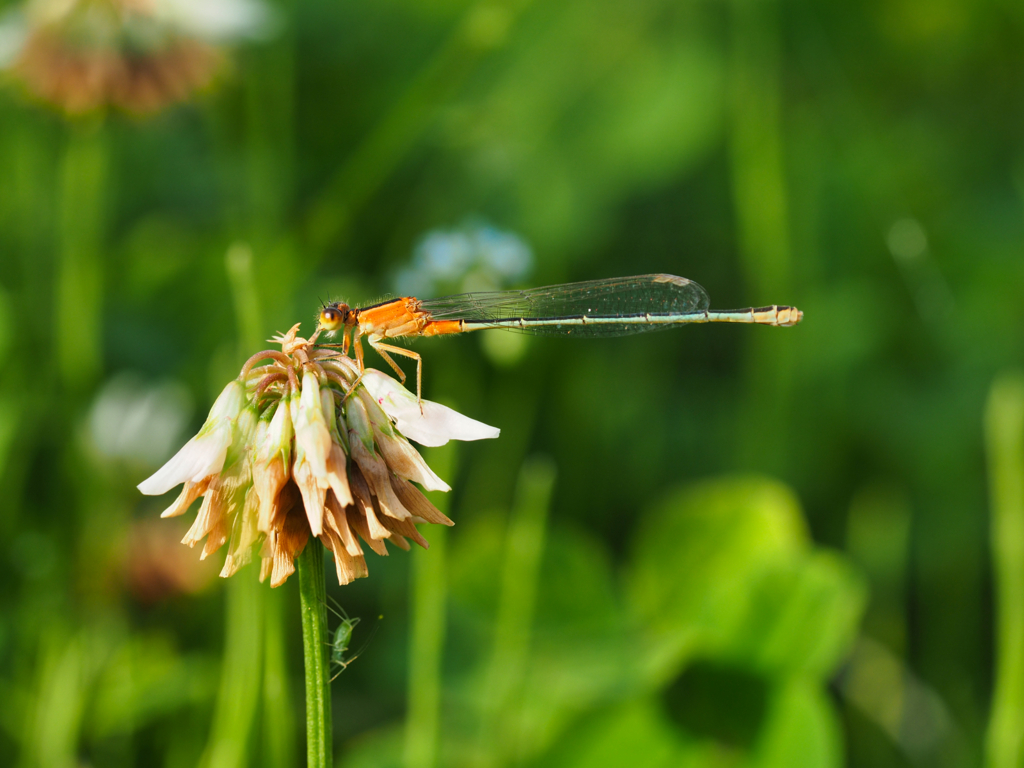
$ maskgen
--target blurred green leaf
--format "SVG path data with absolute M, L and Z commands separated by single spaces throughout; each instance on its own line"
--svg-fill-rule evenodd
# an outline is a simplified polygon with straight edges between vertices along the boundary
M 505 716 L 513 720 L 504 726 L 517 735 L 518 754 L 531 755 L 550 742 L 579 712 L 635 684 L 636 647 L 626 627 L 624 614 L 620 607 L 606 552 L 598 542 L 580 532 L 556 528 L 550 532 L 541 568 L 536 612 L 525 675 L 514 706 Z M 468 717 L 486 695 L 489 681 L 483 655 L 470 651 L 471 646 L 489 647 L 486 633 L 473 640 L 483 627 L 493 627 L 496 604 L 479 586 L 498 584 L 501 565 L 501 525 L 496 517 L 475 520 L 469 530 L 460 530 L 451 559 L 451 585 L 459 626 L 452 641 L 459 647 L 467 646 L 468 655 L 459 654 L 464 673 L 455 689 L 456 700 L 469 711 L 460 717 Z M 448 732 L 448 741 L 459 741 L 459 735 Z M 478 660 L 471 666 L 465 666 L 469 658 Z
M 648 646 L 643 649 L 648 676 L 663 680 L 672 675 L 689 656 L 727 645 L 741 632 L 754 603 L 754 588 L 767 569 L 803 554 L 809 546 L 799 506 L 791 491 L 778 482 L 756 477 L 737 477 L 710 481 L 674 494 L 644 518 L 631 548 L 631 565 L 627 575 L 627 593 L 631 606 L 648 631 Z
M 337 750 L 340 754 L 335 763 L 341 768 L 401 768 L 406 764 L 403 762 L 404 736 L 401 725 L 362 734 L 359 738 Z
M 759 742 L 756 746 L 750 765 L 759 768 L 837 768 L 843 765 L 843 748 L 840 723 L 828 693 L 814 682 L 795 677 L 776 688 L 770 703 L 768 715 Z
M 787 562 L 774 564 L 755 576 L 751 584 L 747 613 L 732 635 L 717 652 L 773 677 L 804 676 L 813 679 L 826 679 L 850 649 L 857 634 L 867 595 L 863 580 L 846 561 L 832 553 L 819 551 L 800 555 Z
M 108 660 L 96 683 L 94 704 L 89 713 L 92 734 L 99 739 L 119 734 L 130 734 L 170 714 L 210 700 L 216 687 L 216 665 L 211 659 L 200 656 L 183 656 L 173 648 L 166 636 L 137 636 L 128 639 Z
M 722 768 L 740 765 L 736 753 L 716 745 L 695 741 L 683 735 L 667 720 L 655 701 L 647 699 L 627 702 L 589 718 L 578 726 L 560 742 L 558 746 L 539 760 L 529 764 L 535 768 L 600 768 L 626 765 L 647 768 Z

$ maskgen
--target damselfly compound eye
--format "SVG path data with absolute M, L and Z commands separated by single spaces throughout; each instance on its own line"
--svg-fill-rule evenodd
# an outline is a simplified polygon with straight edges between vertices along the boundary
M 327 306 L 321 310 L 318 321 L 321 329 L 328 331 L 335 331 L 342 326 L 344 319 L 343 313 L 335 306 Z

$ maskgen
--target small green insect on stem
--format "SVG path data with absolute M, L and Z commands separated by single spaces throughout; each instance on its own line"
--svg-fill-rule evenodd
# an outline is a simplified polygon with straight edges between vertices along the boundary
M 334 607 L 326 605 L 327 610 L 339 618 L 340 622 L 333 634 L 332 642 L 327 643 L 331 649 L 331 670 L 333 674 L 330 679 L 331 683 L 347 668 L 349 664 L 357 658 L 359 654 L 350 658 L 346 658 L 355 626 L 359 623 L 360 618 L 350 618 L 341 606 L 332 600 Z

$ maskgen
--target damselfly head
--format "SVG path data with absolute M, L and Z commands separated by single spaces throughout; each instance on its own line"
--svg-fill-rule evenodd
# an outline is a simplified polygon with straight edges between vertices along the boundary
M 351 311 L 347 304 L 335 302 L 324 305 L 321 309 L 318 315 L 318 329 L 322 330 L 328 333 L 333 333 L 348 324 Z

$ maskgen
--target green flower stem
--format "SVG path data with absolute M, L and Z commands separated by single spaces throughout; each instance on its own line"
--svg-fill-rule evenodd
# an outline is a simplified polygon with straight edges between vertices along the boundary
M 1009 768 L 1019 766 L 1024 758 L 1024 376 L 1008 375 L 997 379 L 992 388 L 986 408 L 985 421 L 991 504 L 991 533 L 996 601 L 996 639 L 995 682 L 991 714 L 986 741 L 986 765 L 990 768 Z
M 327 656 L 328 627 L 327 620 L 323 546 L 318 539 L 311 539 L 297 559 L 304 654 L 306 701 L 307 768 L 327 768 L 332 765 L 332 742 L 329 662 Z

